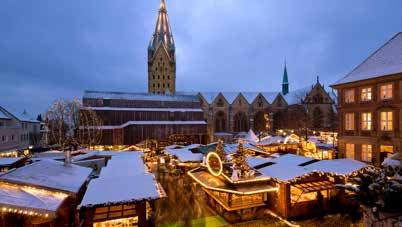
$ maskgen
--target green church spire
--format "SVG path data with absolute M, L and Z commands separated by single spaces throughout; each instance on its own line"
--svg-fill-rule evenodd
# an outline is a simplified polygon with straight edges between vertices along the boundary
M 286 64 L 286 60 L 285 59 L 285 64 L 283 76 L 282 89 L 282 94 L 285 95 L 288 93 L 289 93 L 289 88 L 288 77 Z

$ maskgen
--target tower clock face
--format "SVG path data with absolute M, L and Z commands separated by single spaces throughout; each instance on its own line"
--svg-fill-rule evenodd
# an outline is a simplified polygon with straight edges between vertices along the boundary
M 207 167 L 210 173 L 215 176 L 219 176 L 222 172 L 223 168 L 222 162 L 218 154 L 214 152 L 210 152 L 209 154 L 208 152 L 206 163 L 207 163 Z

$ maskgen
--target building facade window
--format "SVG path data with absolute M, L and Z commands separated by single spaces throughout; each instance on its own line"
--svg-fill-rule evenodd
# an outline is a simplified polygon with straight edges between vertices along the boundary
M 346 158 L 349 158 L 354 159 L 355 157 L 355 145 L 353 144 L 346 143 L 345 148 L 345 152 Z
M 385 85 L 381 85 L 380 90 L 380 95 L 381 99 L 391 99 L 393 96 L 393 85 L 391 84 L 383 84 Z
M 371 113 L 362 113 L 361 120 L 361 126 L 362 130 L 372 130 L 372 117 Z
M 366 88 L 362 88 L 361 91 L 361 101 L 368 102 L 366 101 L 371 101 L 372 99 L 372 88 L 370 87 L 364 87 Z
M 345 113 L 345 130 L 354 130 L 354 113 Z
M 345 90 L 344 95 L 344 102 L 347 103 L 353 103 L 355 101 L 355 97 L 354 90 L 352 89 L 347 89 L 349 90 Z
M 386 112 L 381 112 L 380 117 L 381 118 L 380 120 L 381 130 L 384 131 L 389 131 L 393 130 L 393 113 L 392 111 L 388 111 Z
M 385 157 L 389 157 L 389 156 L 393 155 L 394 151 L 393 146 L 385 145 L 381 145 L 380 148 L 380 152 L 385 154 Z
M 371 162 L 372 160 L 372 145 L 366 144 L 362 144 L 362 161 Z

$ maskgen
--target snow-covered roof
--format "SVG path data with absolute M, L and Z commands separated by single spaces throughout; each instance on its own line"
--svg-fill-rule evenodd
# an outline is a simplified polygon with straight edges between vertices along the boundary
M 360 64 L 344 77 L 336 82 L 333 86 L 353 82 L 375 78 L 399 73 L 402 73 L 402 32 L 399 32 L 392 38 Z
M 288 105 L 292 105 L 301 103 L 302 99 L 303 101 L 306 96 L 312 90 L 313 86 L 309 85 L 311 86 L 308 86 L 291 91 L 284 96 L 285 99 Z
M 348 175 L 354 172 L 369 166 L 365 163 L 352 159 L 335 159 L 331 160 L 322 160 L 305 166 L 305 170 L 306 169 L 310 171 L 319 171 L 326 172 L 339 175 Z
M 238 145 L 237 143 L 231 144 L 224 143 L 223 146 L 224 150 L 227 154 L 231 154 L 235 153 L 238 149 Z M 267 152 L 264 150 L 252 144 L 248 143 L 243 143 L 243 149 L 247 150 L 251 150 L 255 152 L 260 153 L 266 154 Z
M 114 92 L 94 91 L 85 91 L 83 97 L 85 99 L 103 99 L 126 100 L 132 100 L 155 101 L 169 101 L 192 102 L 198 102 L 199 100 L 198 96 L 194 95 L 181 95 L 159 94 L 140 93 L 118 92 Z
M 280 136 L 271 136 L 261 139 L 262 140 L 256 143 L 259 145 L 267 145 L 275 143 L 284 143 L 286 139 L 286 137 Z
M 402 153 L 400 152 L 398 152 L 388 157 L 383 161 L 381 165 L 384 166 L 389 166 L 395 169 L 397 168 L 401 168 L 402 166 Z
M 224 97 L 228 102 L 230 104 L 232 104 L 237 97 L 242 93 L 240 92 L 221 92 Z
M 273 164 L 259 169 L 258 170 L 262 173 L 266 175 L 277 179 L 283 182 L 286 182 L 298 177 L 300 177 L 311 172 L 311 171 L 304 168 L 299 165 L 315 160 L 304 156 L 295 155 L 291 154 L 280 155 L 278 158 L 273 158 L 268 160 L 269 162 L 273 162 Z
M 95 129 L 109 130 L 116 129 L 124 128 L 131 125 L 203 125 L 208 124 L 204 121 L 129 121 L 121 125 L 113 125 L 93 126 L 87 126 L 86 128 L 90 129 L 94 128 Z
M 246 99 L 249 104 L 253 103 L 253 102 L 257 97 L 260 93 L 258 92 L 242 92 L 243 97 Z
M 273 164 L 262 168 L 258 170 L 265 175 L 279 180 L 283 182 L 286 182 L 296 178 L 301 177 L 304 175 L 309 174 L 307 173 L 311 172 L 299 166 L 282 164 Z
M 221 93 L 226 100 L 227 100 L 229 104 L 232 104 L 237 97 L 241 95 L 244 97 L 249 104 L 252 104 L 259 94 L 260 94 L 265 98 L 268 103 L 272 104 L 277 96 L 281 93 L 278 92 L 200 92 L 199 95 L 203 97 L 207 102 L 209 104 L 213 103 L 218 95 Z
M 8 120 L 12 118 L 8 117 L 5 113 L 4 114 L 0 108 L 0 119 L 8 119 Z
M 169 150 L 165 150 L 165 152 L 166 152 L 173 156 L 173 155 L 177 156 L 180 161 L 183 162 L 200 162 L 203 160 L 203 156 L 205 156 L 201 153 L 194 153 L 192 152 L 188 149 L 171 149 Z
M 113 107 L 86 107 L 83 109 L 88 109 L 98 111 L 135 111 L 154 112 L 203 112 L 203 110 L 199 108 L 131 108 Z
M 262 164 L 270 162 L 272 158 L 268 158 L 258 157 L 259 156 L 255 157 L 252 157 L 248 156 L 247 158 L 247 162 L 251 167 L 255 167 Z
M 62 162 L 57 161 L 49 159 L 44 159 L 16 169 L 8 172 L 0 177 L 0 180 L 15 183 L 22 184 L 39 186 L 47 188 L 65 191 L 75 193 L 77 193 L 82 186 L 86 181 L 88 177 L 92 171 L 92 169 L 78 166 L 73 164 L 66 165 Z
M 160 197 L 159 193 L 158 193 L 154 176 L 146 171 L 146 167 L 141 158 L 142 153 L 131 153 L 130 155 L 118 156 L 114 156 L 102 170 L 99 178 L 93 179 L 89 184 L 87 190 L 81 203 L 80 207 L 90 207 L 98 205 L 130 203 L 132 202 L 150 199 L 155 199 Z
M 21 121 L 28 122 L 39 123 L 39 121 L 38 121 L 31 115 L 25 110 L 21 113 L 12 113 Z
M 272 104 L 276 98 L 280 93 L 278 92 L 261 92 L 261 93 L 268 103 Z
M 22 157 L 18 157 L 16 158 L 0 158 L 0 166 L 8 166 L 13 164 L 23 159 Z
M 290 154 L 284 154 L 286 155 L 282 155 L 277 158 L 271 160 L 277 164 L 290 165 L 297 165 L 297 166 L 314 160 L 315 159 L 304 156 L 291 154 Z
M 12 116 L 20 121 L 36 123 L 39 123 L 39 121 L 38 121 L 25 110 L 23 112 L 19 112 L 17 111 L 13 108 L 7 106 L 1 105 L 0 108 L 0 119 L 11 119 L 10 115 L 11 116 Z
M 211 104 L 213 101 L 214 103 L 214 101 L 219 94 L 219 92 L 200 92 L 200 95 L 206 100 L 208 104 Z
M 51 217 L 54 217 L 56 212 L 63 202 L 67 196 L 67 194 L 61 193 L 53 192 L 43 189 L 34 189 L 30 187 L 12 184 L 2 183 L 4 184 L 0 184 L 0 207 L 7 209 L 14 209 L 26 211 L 28 215 L 29 212 L 36 213 L 46 214 Z

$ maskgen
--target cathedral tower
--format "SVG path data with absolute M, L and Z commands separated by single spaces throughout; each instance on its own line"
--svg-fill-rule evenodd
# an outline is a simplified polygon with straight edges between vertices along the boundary
M 176 91 L 176 67 L 175 46 L 166 8 L 165 1 L 161 0 L 156 24 L 154 32 L 148 47 L 148 93 L 165 94 L 174 94 Z

